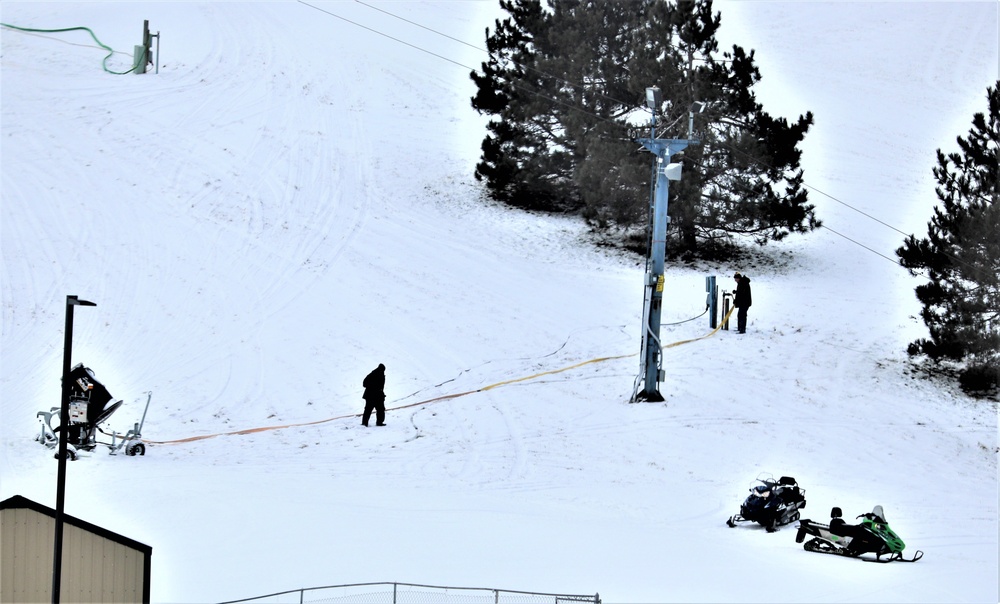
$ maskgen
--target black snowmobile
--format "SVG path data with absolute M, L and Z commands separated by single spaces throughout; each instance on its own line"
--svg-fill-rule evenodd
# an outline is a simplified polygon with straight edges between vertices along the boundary
M 905 558 L 902 553 L 905 547 L 904 542 L 890 528 L 886 521 L 882 506 L 876 505 L 871 513 L 866 513 L 856 517 L 863 520 L 859 525 L 847 524 L 842 517 L 842 510 L 838 507 L 832 508 L 830 525 L 823 524 L 806 519 L 799 521 L 796 543 L 802 543 L 807 535 L 813 535 L 812 539 L 804 543 L 804 550 L 853 557 L 872 562 L 888 562 L 895 561 L 914 562 L 922 558 L 923 552 L 918 550 L 911 559 Z M 861 557 L 863 554 L 875 554 L 875 558 Z
M 800 519 L 800 510 L 806 507 L 805 490 L 798 486 L 794 478 L 785 476 L 776 481 L 769 475 L 757 477 L 756 484 L 750 488 L 750 494 L 742 504 L 739 513 L 726 520 L 729 527 L 735 527 L 738 522 L 755 522 L 764 526 L 767 532 L 774 532 L 779 527 Z

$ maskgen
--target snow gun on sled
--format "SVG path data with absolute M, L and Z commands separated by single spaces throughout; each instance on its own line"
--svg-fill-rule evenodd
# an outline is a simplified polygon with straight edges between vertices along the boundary
M 842 517 L 842 510 L 838 507 L 832 508 L 830 525 L 824 524 L 807 519 L 801 520 L 796 537 L 796 543 L 802 543 L 807 535 L 814 536 L 802 546 L 807 551 L 852 557 L 871 562 L 889 562 L 893 561 L 914 562 L 922 558 L 924 552 L 917 550 L 912 558 L 905 558 L 902 553 L 905 547 L 903 540 L 889 527 L 881 505 L 875 505 L 872 512 L 856 516 L 863 521 L 857 525 L 847 524 Z M 862 557 L 863 554 L 875 554 L 875 558 Z
M 775 532 L 779 526 L 786 525 L 801 518 L 799 510 L 806 507 L 805 490 L 798 486 L 794 478 L 785 476 L 775 481 L 770 474 L 761 474 L 756 480 L 756 484 L 750 488 L 750 494 L 740 507 L 740 512 L 727 520 L 727 525 L 731 528 L 742 522 L 755 522 L 764 526 L 767 532 Z
M 151 391 L 147 397 L 146 405 L 141 421 L 134 424 L 133 428 L 122 434 L 113 431 L 105 432 L 101 427 L 122 404 L 122 400 L 115 401 L 106 387 L 97 380 L 93 371 L 82 364 L 78 364 L 70 371 L 69 421 L 67 426 L 58 425 L 61 414 L 61 407 L 54 407 L 47 411 L 39 411 L 36 415 L 41 424 L 41 432 L 34 439 L 50 448 L 56 448 L 60 438 L 67 438 L 67 455 L 70 460 L 77 460 L 80 451 L 91 451 L 100 446 L 107 446 L 111 455 L 124 448 L 126 456 L 145 455 L 145 446 L 140 435 L 151 398 Z M 98 433 L 111 437 L 110 442 L 99 440 Z M 53 427 L 53 417 L 58 424 Z

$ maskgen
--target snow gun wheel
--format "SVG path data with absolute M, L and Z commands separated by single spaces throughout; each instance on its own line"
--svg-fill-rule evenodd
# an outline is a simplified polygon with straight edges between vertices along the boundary
M 135 455 L 144 456 L 145 454 L 145 447 L 144 443 L 134 443 L 127 446 L 125 452 L 127 456 L 137 456 Z
M 78 455 L 75 451 L 71 449 L 67 449 L 65 458 L 71 461 L 75 461 L 78 459 Z M 58 460 L 59 458 L 59 454 L 58 449 L 53 457 Z

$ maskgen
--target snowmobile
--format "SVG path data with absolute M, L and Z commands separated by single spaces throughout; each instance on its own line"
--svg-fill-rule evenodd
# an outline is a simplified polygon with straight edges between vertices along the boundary
M 912 558 L 905 558 L 902 553 L 906 546 L 900 537 L 891 530 L 887 522 L 881 505 L 875 505 L 872 512 L 856 516 L 863 521 L 857 525 L 847 524 L 842 518 L 842 512 L 838 506 L 831 509 L 831 521 L 829 525 L 806 519 L 799 521 L 796 543 L 802 543 L 807 535 L 813 535 L 812 539 L 804 543 L 804 549 L 808 551 L 853 557 L 872 562 L 888 562 L 895 561 L 914 562 L 922 558 L 924 552 L 917 550 Z M 863 554 L 875 554 L 875 558 L 861 557 Z
M 34 439 L 50 448 L 57 448 L 60 438 L 67 438 L 67 458 L 76 461 L 80 451 L 91 451 L 100 445 L 108 447 L 112 455 L 124 448 L 126 456 L 145 455 L 145 446 L 140 435 L 151 397 L 151 392 L 147 393 L 146 408 L 140 421 L 124 434 L 105 432 L 101 427 L 123 404 L 122 400 L 115 401 L 106 387 L 96 379 L 94 372 L 80 362 L 70 371 L 69 421 L 67 426 L 53 425 L 53 417 L 58 423 L 61 419 L 61 407 L 53 407 L 48 411 L 39 411 L 36 415 L 41 424 L 41 432 Z M 112 437 L 110 442 L 98 440 L 98 433 Z
M 785 476 L 776 481 L 768 474 L 759 476 L 755 482 L 760 484 L 750 487 L 750 494 L 743 503 L 738 514 L 730 517 L 727 521 L 728 527 L 735 527 L 738 522 L 755 522 L 764 526 L 767 532 L 774 532 L 779 527 L 800 519 L 800 510 L 806 507 L 805 490 L 798 486 L 794 478 Z

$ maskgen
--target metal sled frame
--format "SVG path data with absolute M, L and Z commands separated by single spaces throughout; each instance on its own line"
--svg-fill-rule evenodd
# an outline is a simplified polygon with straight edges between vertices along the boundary
M 77 445 L 67 442 L 67 454 L 70 460 L 77 460 L 80 450 L 90 451 L 99 446 L 109 447 L 109 454 L 114 455 L 120 450 L 124 448 L 126 456 L 145 455 L 145 444 L 142 440 L 141 433 L 152 395 L 151 391 L 146 393 L 147 399 L 141 420 L 124 434 L 104 432 L 99 425 L 107 419 L 122 405 L 123 401 L 119 400 L 103 411 L 93 424 L 70 421 L 70 425 L 80 425 L 86 428 L 88 436 L 86 445 Z M 66 433 L 62 426 L 53 427 L 53 417 L 58 421 L 61 415 L 61 407 L 53 407 L 48 411 L 39 411 L 36 415 L 41 425 L 41 433 L 34 439 L 49 448 L 57 448 L 60 436 L 56 432 Z M 110 442 L 101 441 L 96 437 L 98 433 L 112 437 Z M 88 402 L 85 397 L 72 397 L 70 403 Z

